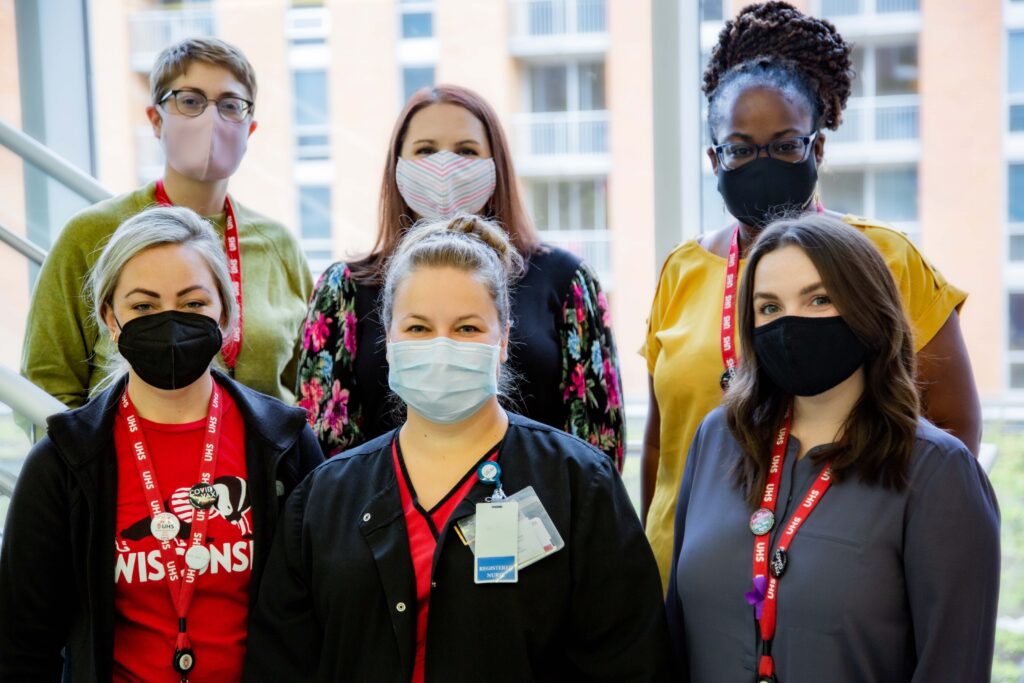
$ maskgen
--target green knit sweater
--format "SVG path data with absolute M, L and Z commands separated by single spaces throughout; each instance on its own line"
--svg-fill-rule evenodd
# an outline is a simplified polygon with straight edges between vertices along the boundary
M 90 390 L 104 378 L 104 370 L 117 352 L 106 329 L 98 330 L 85 289 L 88 273 L 116 228 L 127 218 L 154 204 L 155 182 L 133 192 L 95 204 L 72 217 L 59 236 L 42 267 L 33 295 L 23 352 L 22 374 L 71 408 L 87 402 Z M 294 400 L 299 333 L 313 283 L 308 266 L 293 236 L 282 226 L 242 206 L 232 198 L 240 237 L 244 315 L 243 344 L 232 376 L 241 383 L 291 404 Z M 223 240 L 226 216 L 209 217 Z

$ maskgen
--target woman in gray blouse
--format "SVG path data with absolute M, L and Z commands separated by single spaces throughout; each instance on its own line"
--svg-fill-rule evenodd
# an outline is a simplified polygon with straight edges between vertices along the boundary
M 750 252 L 739 294 L 739 338 L 746 355 L 723 403 L 703 421 L 691 446 L 676 513 L 674 555 L 667 602 L 670 625 L 685 680 L 703 683 L 761 682 L 808 683 L 951 681 L 977 683 L 990 678 L 999 578 L 999 511 L 986 474 L 961 442 L 921 418 L 910 329 L 888 268 L 875 248 L 858 231 L 827 216 L 812 214 L 777 222 L 763 232 Z

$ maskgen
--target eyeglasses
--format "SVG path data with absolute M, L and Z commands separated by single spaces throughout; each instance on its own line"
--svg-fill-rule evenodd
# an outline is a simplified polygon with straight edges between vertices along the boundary
M 797 164 L 806 161 L 814 142 L 819 132 L 814 130 L 810 135 L 786 138 L 775 140 L 765 145 L 758 145 L 750 143 L 728 143 L 714 146 L 713 148 L 720 162 L 726 170 L 735 170 L 758 158 L 761 150 L 765 150 L 769 158 L 789 163 Z
M 218 112 L 222 119 L 229 122 L 242 123 L 254 110 L 254 102 L 235 96 L 226 96 L 211 101 L 202 91 L 190 89 L 171 90 L 159 100 L 158 104 L 162 104 L 173 97 L 176 109 L 182 115 L 190 117 L 199 117 L 211 102 L 215 103 Z

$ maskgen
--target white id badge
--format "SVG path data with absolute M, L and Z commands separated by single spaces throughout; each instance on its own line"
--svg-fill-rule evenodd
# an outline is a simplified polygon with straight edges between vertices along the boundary
M 476 507 L 476 542 L 474 552 L 474 580 L 475 584 L 500 583 L 517 583 L 518 576 L 519 503 L 505 499 L 497 502 L 479 503 Z
M 519 503 L 518 544 L 518 569 L 522 569 L 563 548 L 565 544 L 554 524 L 532 486 L 523 489 L 503 501 Z M 476 517 L 470 517 L 462 520 L 456 525 L 456 529 L 465 544 L 475 551 L 476 534 Z

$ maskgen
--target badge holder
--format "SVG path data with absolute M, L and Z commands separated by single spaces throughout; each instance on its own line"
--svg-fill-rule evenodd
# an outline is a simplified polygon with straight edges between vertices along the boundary
M 477 473 L 481 482 L 495 484 L 494 494 L 476 505 L 477 541 L 474 551 L 474 583 L 479 584 L 502 583 L 517 583 L 518 576 L 519 503 L 505 497 L 500 481 L 501 469 L 497 462 L 487 461 L 479 467 Z
M 506 499 L 519 504 L 518 536 L 518 569 L 522 570 L 564 547 L 565 543 L 532 486 L 529 486 Z M 477 518 L 473 516 L 459 521 L 454 528 L 465 545 L 476 553 Z

